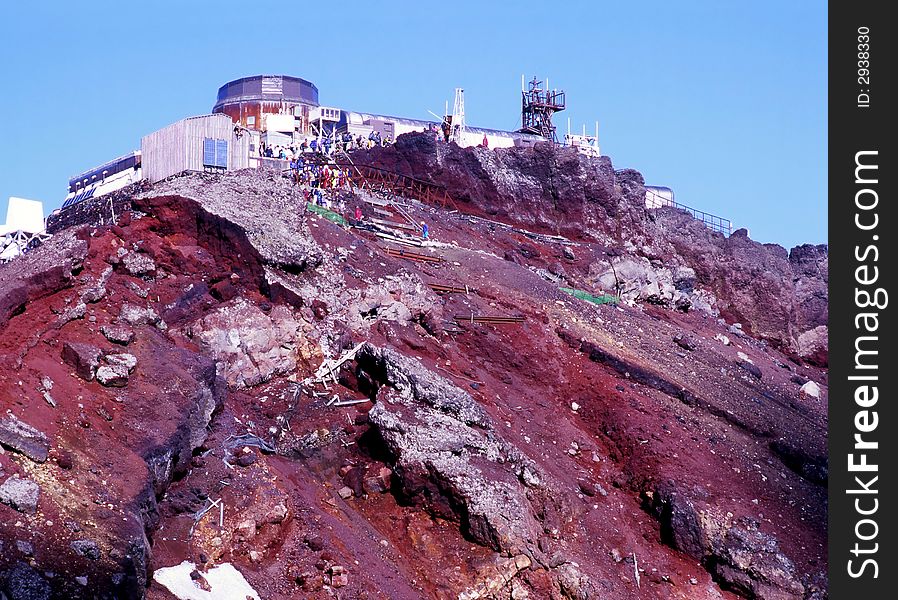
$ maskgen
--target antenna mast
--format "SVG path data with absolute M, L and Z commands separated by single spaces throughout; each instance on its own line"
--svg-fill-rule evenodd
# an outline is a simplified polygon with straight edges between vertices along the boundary
M 452 130 L 451 137 L 451 141 L 454 141 L 461 146 L 462 139 L 466 131 L 464 97 L 464 90 L 461 88 L 455 88 L 455 96 L 452 116 L 451 121 Z
M 522 126 L 519 132 L 535 134 L 557 143 L 556 128 L 552 123 L 552 117 L 554 113 L 565 109 L 565 92 L 561 90 L 548 90 L 548 77 L 545 81 L 546 89 L 542 89 L 543 83 L 535 78 L 528 83 L 528 89 L 522 91 Z

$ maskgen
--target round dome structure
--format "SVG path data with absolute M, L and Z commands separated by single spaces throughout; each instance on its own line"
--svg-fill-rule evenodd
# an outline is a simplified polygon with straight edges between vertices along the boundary
M 285 114 L 294 115 L 297 121 L 297 130 L 304 133 L 308 128 L 309 109 L 318 106 L 318 89 L 312 82 L 296 77 L 281 75 L 258 75 L 241 78 L 227 83 L 219 88 L 216 102 L 211 112 L 226 114 L 235 122 L 249 129 L 264 130 L 266 114 Z

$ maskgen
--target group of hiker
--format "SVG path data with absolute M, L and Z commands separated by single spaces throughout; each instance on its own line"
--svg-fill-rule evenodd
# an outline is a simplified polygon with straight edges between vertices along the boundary
M 351 186 L 351 180 L 348 170 L 340 168 L 336 165 L 323 164 L 319 165 L 305 159 L 300 156 L 290 161 L 289 165 L 293 175 L 294 183 L 308 186 L 312 188 L 329 189 L 343 189 Z
M 383 137 L 379 131 L 373 131 L 365 138 L 361 134 L 354 136 L 348 132 L 320 138 L 305 138 L 299 145 L 292 144 L 287 146 L 267 144 L 263 141 L 259 147 L 259 157 L 287 160 L 293 160 L 307 153 L 314 153 L 332 156 L 335 151 L 347 152 L 358 149 L 368 149 L 377 146 L 388 146 L 394 142 L 390 136 Z
M 291 176 L 295 184 L 301 186 L 305 201 L 320 207 L 340 213 L 346 213 L 345 201 L 347 196 L 338 192 L 351 189 L 352 183 L 350 169 L 342 168 L 331 159 L 323 161 L 319 158 L 305 156 L 303 152 L 299 152 L 288 158 Z M 349 222 L 357 226 L 363 226 L 366 220 L 360 204 L 354 208 L 353 218 L 349 218 Z M 420 224 L 421 239 L 428 240 L 430 236 L 430 229 L 423 220 Z M 378 135 L 377 142 L 382 143 Z

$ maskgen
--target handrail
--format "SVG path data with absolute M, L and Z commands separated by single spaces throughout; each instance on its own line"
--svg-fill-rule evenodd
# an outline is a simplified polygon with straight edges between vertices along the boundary
M 707 227 L 713 231 L 721 233 L 727 236 L 732 235 L 732 222 L 728 219 L 693 208 L 664 197 L 651 190 L 646 189 L 646 196 L 650 195 L 660 205 L 652 208 L 670 207 L 685 211 L 692 215 L 696 219 L 700 221 Z

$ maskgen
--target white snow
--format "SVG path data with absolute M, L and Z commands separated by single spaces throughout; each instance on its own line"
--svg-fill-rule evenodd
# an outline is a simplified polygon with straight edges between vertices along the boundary
M 153 579 L 167 589 L 180 600 L 245 600 L 249 598 L 256 600 L 261 600 L 258 594 L 249 584 L 240 572 L 229 563 L 224 563 L 202 573 L 212 590 L 206 591 L 197 586 L 190 577 L 190 573 L 196 569 L 195 564 L 186 560 L 179 565 L 158 569 L 153 573 Z

